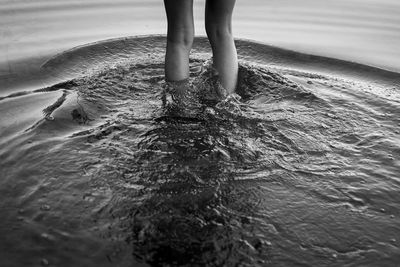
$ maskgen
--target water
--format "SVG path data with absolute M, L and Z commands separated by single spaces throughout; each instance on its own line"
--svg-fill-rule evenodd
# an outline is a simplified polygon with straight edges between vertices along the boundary
M 399 258 L 399 194 L 400 148 L 398 125 L 399 93 L 392 86 L 400 81 L 399 74 L 375 72 L 382 78 L 371 77 L 382 86 L 371 87 L 372 82 L 367 74 L 374 70 L 348 63 L 315 57 L 320 69 L 334 74 L 338 64 L 343 72 L 359 78 L 351 80 L 287 68 L 284 63 L 294 66 L 304 61 L 312 68 L 314 59 L 300 54 L 293 56 L 286 51 L 254 43 L 237 42 L 241 61 L 239 99 L 233 99 L 209 106 L 200 118 L 188 119 L 170 116 L 161 107 L 161 95 L 163 84 L 163 36 L 129 39 L 119 39 L 79 48 L 53 58 L 44 65 L 43 72 L 52 76 L 76 76 L 71 80 L 39 90 L 11 95 L 1 100 L 3 110 L 8 111 L 1 122 L 8 130 L 2 132 L 1 155 L 2 237 L 2 252 L 7 266 L 32 265 L 45 261 L 58 266 L 87 265 L 107 266 L 112 265 L 130 266 L 134 264 L 166 265 L 255 266 L 341 265 L 352 266 L 395 266 Z M 200 88 L 213 88 L 213 76 L 209 75 L 207 61 L 210 57 L 206 39 L 197 39 L 191 63 L 192 83 Z M 273 68 L 260 62 L 271 62 L 274 57 L 281 60 Z M 25 256 L 16 258 L 14 250 Z
M 398 48 L 400 44 L 400 3 L 396 0 L 350 0 L 329 1 L 307 0 L 298 1 L 294 0 L 254 0 L 250 1 L 237 1 L 234 17 L 234 32 L 237 37 L 255 40 L 298 51 L 348 60 L 396 71 L 400 70 L 400 53 Z M 23 0 L 1 0 L 0 9 L 0 73 L 5 74 L 28 71 L 50 56 L 78 45 L 109 38 L 134 35 L 166 33 L 165 14 L 160 0 L 116 0 L 111 2 L 104 0 L 85 0 L 61 1 L 42 0 L 34 2 Z M 195 16 L 196 34 L 205 35 L 203 17 L 204 1 L 195 1 Z M 27 63 L 28 57 L 33 64 Z
M 47 21 L 38 32 L 50 39 L 33 38 L 38 44 L 15 41 L 21 54 L 8 52 L 10 67 L 1 78 L 0 111 L 0 194 L 1 198 L 0 253 L 4 266 L 270 266 L 396 266 L 400 259 L 399 194 L 400 186 L 399 73 L 335 59 L 298 53 L 250 41 L 237 41 L 240 63 L 240 85 L 237 96 L 221 102 L 206 103 L 198 117 L 182 118 L 170 114 L 162 108 L 164 36 L 115 39 L 82 46 L 65 52 L 60 51 L 88 41 L 127 35 L 124 15 L 117 24 L 113 14 L 108 18 L 115 23 L 97 32 L 89 30 L 94 16 L 105 20 L 104 13 L 119 10 L 128 17 L 131 6 L 150 24 L 140 23 L 131 31 L 157 32 L 155 24 L 164 26 L 157 14 L 163 15 L 157 1 L 139 5 L 120 1 L 108 12 L 109 2 L 72 2 L 69 9 L 61 2 L 4 2 L 1 8 L 11 10 L 17 6 L 29 14 L 36 12 L 35 19 Z M 191 58 L 191 83 L 197 88 L 214 91 L 216 78 L 209 73 L 210 48 L 205 38 L 197 38 Z M 254 25 L 246 37 L 263 41 L 272 38 L 260 33 L 266 24 L 258 23 L 255 11 L 251 18 L 238 14 L 236 30 L 247 23 Z M 81 13 L 88 27 L 75 32 L 72 28 L 61 32 L 49 28 L 67 14 L 74 17 L 67 27 L 76 27 L 83 22 L 76 19 Z M 391 69 L 389 62 L 395 64 L 393 49 L 390 62 L 363 57 L 359 62 Z M 361 2 L 352 1 L 331 3 L 330 13 Z M 270 2 L 268 8 L 295 9 L 288 1 Z M 357 61 L 350 52 L 331 49 L 338 58 Z M 390 14 L 397 4 L 386 2 L 378 6 Z M 308 11 L 317 14 L 323 7 L 312 1 L 304 1 L 315 8 Z M 325 55 L 322 39 L 316 52 Z M 371 1 L 359 10 L 371 10 Z M 298 45 L 300 41 L 286 39 L 289 44 Z M 374 45 L 359 47 L 372 52 Z M 239 2 L 244 10 L 252 7 Z M 383 43 L 377 50 L 384 54 Z M 149 13 L 149 7 L 160 13 Z

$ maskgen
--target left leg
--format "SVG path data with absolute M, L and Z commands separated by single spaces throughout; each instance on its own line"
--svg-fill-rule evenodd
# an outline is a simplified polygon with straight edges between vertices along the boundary
M 164 0 L 165 7 L 168 23 L 167 44 L 165 60 L 165 75 L 167 81 L 180 81 L 189 78 L 189 54 L 193 43 L 194 33 L 193 10 L 193 0 Z

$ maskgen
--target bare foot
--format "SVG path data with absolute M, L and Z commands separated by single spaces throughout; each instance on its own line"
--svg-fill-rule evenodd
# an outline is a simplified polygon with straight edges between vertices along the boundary
M 166 82 L 163 94 L 163 106 L 171 115 L 179 117 L 197 117 L 200 113 L 202 109 L 202 106 L 199 101 L 199 94 L 198 90 L 189 83 L 188 79 L 182 81 Z

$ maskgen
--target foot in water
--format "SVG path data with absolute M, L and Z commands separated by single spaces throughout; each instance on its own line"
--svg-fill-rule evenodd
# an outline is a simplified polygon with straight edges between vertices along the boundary
M 200 93 L 199 94 L 201 102 L 207 105 L 214 105 L 221 101 L 226 99 L 228 97 L 228 93 L 226 89 L 222 85 L 220 81 L 220 77 L 218 71 L 214 68 L 212 64 L 212 60 L 208 60 L 203 64 L 201 73 L 193 82 L 198 89 Z
M 231 104 L 237 103 L 240 98 L 240 96 L 235 93 L 229 94 L 226 89 L 222 86 L 218 72 L 212 65 L 212 61 L 207 61 L 203 64 L 201 73 L 191 82 L 187 79 L 180 81 L 169 81 L 165 83 L 162 100 L 163 100 L 163 107 L 169 115 L 176 117 L 195 118 L 202 117 L 204 110 L 207 110 L 211 107 L 216 107 L 229 106 L 229 102 Z
M 163 108 L 171 115 L 177 117 L 184 117 L 193 118 L 197 117 L 201 114 L 202 110 L 202 106 L 199 100 L 199 91 L 196 86 L 191 85 L 188 79 L 180 81 L 166 82 L 165 85 L 162 98 L 163 104 Z

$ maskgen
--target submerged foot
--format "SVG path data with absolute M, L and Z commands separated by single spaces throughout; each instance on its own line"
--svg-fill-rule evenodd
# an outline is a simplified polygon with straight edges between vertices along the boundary
M 187 117 L 191 118 L 199 116 L 202 110 L 202 106 L 199 101 L 199 93 L 197 89 L 189 83 L 188 79 L 182 81 L 166 82 L 164 89 L 163 96 L 163 107 L 170 115 L 178 117 Z
M 180 81 L 166 82 L 164 87 L 163 96 L 163 106 L 169 116 L 189 118 L 198 118 L 204 116 L 207 110 L 215 108 L 219 109 L 236 110 L 240 104 L 240 96 L 235 93 L 230 93 L 222 86 L 218 72 L 212 65 L 212 61 L 206 61 L 203 65 L 199 75 L 191 82 L 187 79 Z
M 218 72 L 212 65 L 212 61 L 206 61 L 203 66 L 202 72 L 197 78 L 195 82 L 197 89 L 198 87 L 199 94 L 201 101 L 207 105 L 214 105 L 223 100 L 227 98 L 228 94 L 227 90 L 222 86 Z

